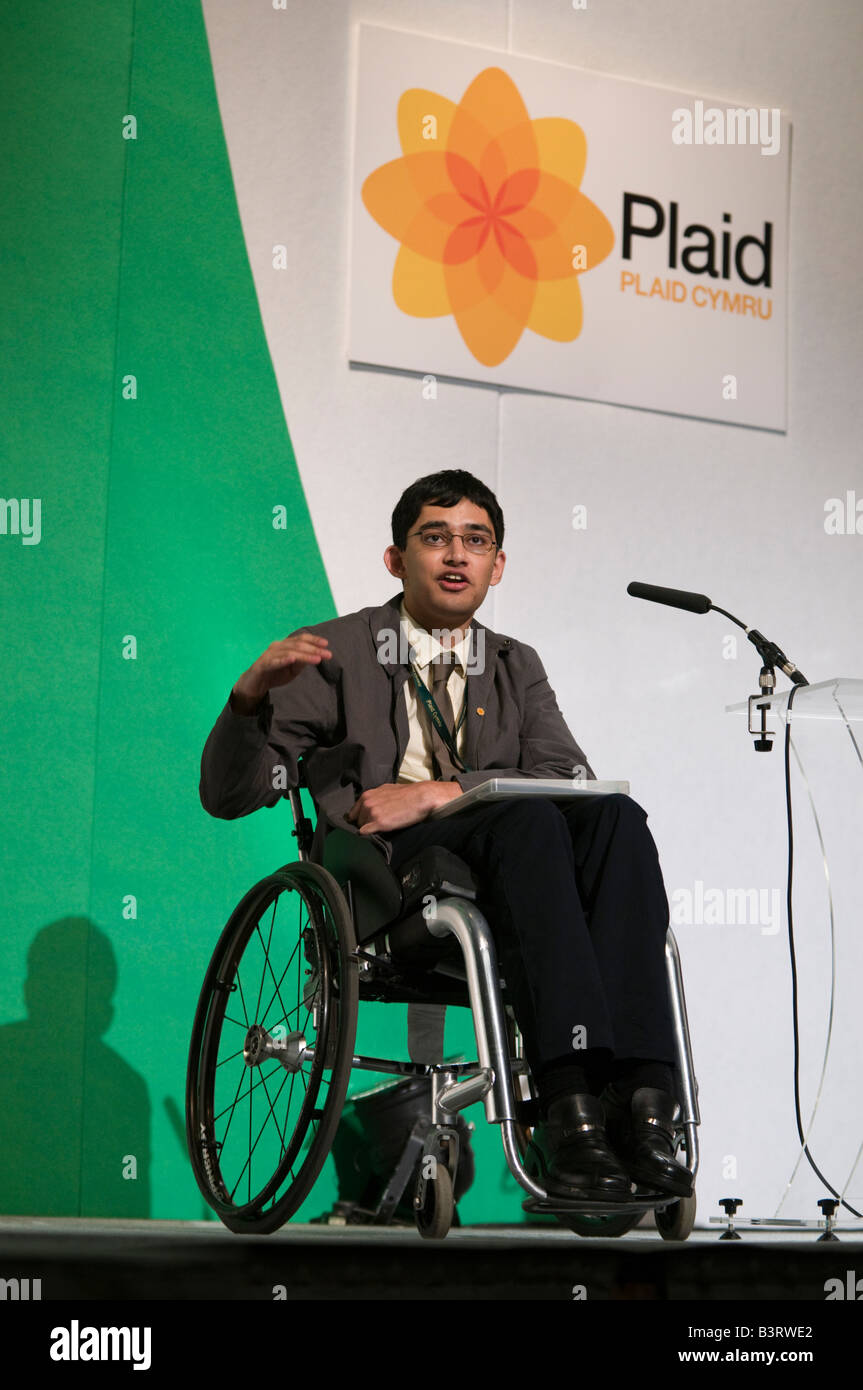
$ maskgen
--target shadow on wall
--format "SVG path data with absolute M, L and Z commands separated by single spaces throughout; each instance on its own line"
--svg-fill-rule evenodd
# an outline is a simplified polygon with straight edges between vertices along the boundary
M 4 1214 L 115 1217 L 147 1217 L 150 1213 L 150 1104 L 143 1078 L 103 1040 L 115 1014 L 112 1001 L 117 981 L 116 957 L 108 937 L 89 918 L 69 917 L 52 922 L 37 933 L 29 948 L 24 993 L 27 1018 L 0 1027 L 0 1209 Z

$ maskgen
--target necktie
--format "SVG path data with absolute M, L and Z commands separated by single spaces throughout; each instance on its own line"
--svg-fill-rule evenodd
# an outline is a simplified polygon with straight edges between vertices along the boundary
M 450 653 L 442 652 L 431 662 L 431 670 L 433 678 L 431 694 L 450 733 L 453 733 L 454 718 L 452 706 L 447 689 L 447 680 L 453 668 L 453 664 Z M 457 770 L 453 764 L 447 747 L 430 718 L 433 756 L 436 769 L 436 780 L 451 780 L 455 777 Z

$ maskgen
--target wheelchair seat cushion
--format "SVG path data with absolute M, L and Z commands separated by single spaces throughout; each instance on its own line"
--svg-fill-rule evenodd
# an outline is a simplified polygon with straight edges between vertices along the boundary
M 404 863 L 396 872 L 400 880 L 403 898 L 403 915 L 410 913 L 417 907 L 424 904 L 423 900 L 430 895 L 437 897 L 451 895 L 476 900 L 481 887 L 476 874 L 466 863 L 451 851 L 441 846 L 427 846 Z

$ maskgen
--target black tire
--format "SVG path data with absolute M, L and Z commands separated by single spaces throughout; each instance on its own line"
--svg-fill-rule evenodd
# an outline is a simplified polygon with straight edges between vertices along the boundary
M 435 1178 L 418 1180 L 417 1191 L 420 1205 L 415 1208 L 415 1222 L 420 1235 L 426 1239 L 444 1239 L 452 1225 L 455 1209 L 452 1179 L 448 1168 L 443 1162 L 437 1162 Z
M 666 1207 L 656 1210 L 654 1216 L 657 1228 L 663 1240 L 672 1241 L 683 1241 L 687 1239 L 694 1226 L 696 1210 L 696 1196 L 694 1192 L 688 1197 L 681 1197 Z
M 689 1197 L 681 1197 L 669 1205 L 654 1212 L 654 1218 L 657 1229 L 663 1240 L 672 1241 L 683 1241 L 687 1239 L 694 1227 L 697 1203 L 695 1189 Z M 675 1147 L 675 1157 L 688 1153 L 688 1133 L 682 1126 L 677 1133 Z
M 286 866 L 255 885 L 238 905 L 224 929 L 206 973 L 193 1026 L 187 1074 L 186 1103 L 187 1140 L 194 1174 L 202 1195 L 228 1229 L 242 1234 L 268 1234 L 279 1228 L 305 1201 L 328 1155 L 340 1119 L 349 1081 L 357 1026 L 358 982 L 355 933 L 346 900 L 334 877 L 318 865 L 300 862 Z M 308 1059 L 299 1041 L 300 1034 L 315 1055 Z
M 560 1223 L 584 1238 L 610 1238 L 622 1236 L 634 1228 L 642 1220 L 643 1212 L 629 1215 L 599 1214 L 595 1216 L 575 1213 L 571 1214 L 558 1213 L 557 1218 Z

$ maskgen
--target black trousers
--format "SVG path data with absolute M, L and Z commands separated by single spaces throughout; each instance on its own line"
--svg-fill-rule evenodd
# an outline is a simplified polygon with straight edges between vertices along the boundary
M 651 1058 L 673 1066 L 676 1060 L 664 952 L 670 913 L 656 849 L 643 808 L 626 795 L 575 797 L 559 804 L 543 797 L 525 797 L 486 803 L 438 820 L 427 820 L 387 835 L 393 844 L 392 866 L 397 868 L 426 845 L 440 844 L 455 852 L 477 872 L 484 887 L 479 903 L 493 931 L 501 967 L 524 1039 L 526 1058 L 536 1076 L 549 1063 L 566 1056 L 579 1063 L 586 1049 L 607 1049 L 609 1058 Z

